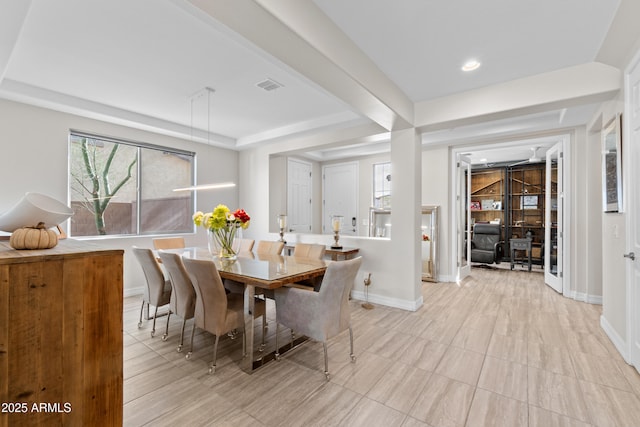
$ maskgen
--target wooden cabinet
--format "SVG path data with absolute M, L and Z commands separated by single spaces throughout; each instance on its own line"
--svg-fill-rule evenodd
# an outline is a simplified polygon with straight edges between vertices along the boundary
M 498 222 L 504 225 L 505 175 L 507 171 L 503 168 L 492 168 L 494 169 L 478 170 L 472 171 L 471 190 L 471 202 L 470 206 L 472 222 Z
M 510 238 L 520 238 L 531 237 L 534 244 L 544 242 L 544 235 L 545 177 L 545 172 L 544 163 L 531 166 L 525 166 L 509 169 L 509 195 Z
M 508 215 L 509 221 L 507 234 L 509 239 L 530 238 L 532 243 L 531 253 L 535 262 L 541 263 L 543 256 L 543 244 L 545 240 L 544 224 L 545 214 L 545 163 L 538 163 L 510 168 L 508 172 L 509 202 L 509 210 Z
M 123 395 L 122 315 L 123 293 L 123 250 L 105 250 L 87 243 L 66 239 L 49 250 L 17 251 L 9 247 L 8 241 L 0 241 L 0 403 L 7 405 L 0 414 L 0 426 L 73 425 L 111 426 L 122 425 Z
M 515 165 L 472 170 L 470 207 L 472 222 L 479 223 L 499 222 L 502 226 L 502 233 L 501 240 L 505 242 L 504 253 L 508 257 L 511 252 L 509 246 L 510 239 L 526 238 L 530 237 L 532 241 L 532 255 L 534 262 L 541 263 L 543 256 L 543 247 L 545 239 L 544 221 L 545 215 L 545 163 Z M 555 222 L 553 215 L 557 213 L 552 206 L 552 223 Z M 552 177 L 552 193 L 554 191 L 553 186 L 557 181 Z M 552 205 L 557 198 L 552 194 Z

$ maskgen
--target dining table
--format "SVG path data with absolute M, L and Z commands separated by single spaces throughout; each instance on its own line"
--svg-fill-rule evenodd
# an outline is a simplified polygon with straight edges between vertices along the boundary
M 211 260 L 215 265 L 222 279 L 228 279 L 245 284 L 244 299 L 244 312 L 246 347 L 246 356 L 240 361 L 240 368 L 247 373 L 251 373 L 271 360 L 275 359 L 276 350 L 274 345 L 273 351 L 267 351 L 261 346 L 256 346 L 254 340 L 254 316 L 256 289 L 275 289 L 309 279 L 321 279 L 325 272 L 329 261 L 289 256 L 256 254 L 252 252 L 240 252 L 236 259 L 230 260 L 221 258 L 211 254 L 207 248 L 199 247 L 182 248 L 165 250 L 169 252 L 178 253 L 183 257 L 204 260 Z M 291 345 L 283 346 L 278 353 L 282 354 L 303 341 L 305 337 L 299 337 Z

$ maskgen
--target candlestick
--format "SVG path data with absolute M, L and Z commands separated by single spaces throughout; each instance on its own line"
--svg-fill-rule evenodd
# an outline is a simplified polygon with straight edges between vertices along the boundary
M 286 245 L 286 241 L 284 239 L 284 232 L 286 228 L 287 216 L 286 214 L 279 214 L 277 218 L 278 228 L 279 226 L 280 237 L 280 241 L 285 243 Z
M 332 226 L 334 233 L 334 239 L 335 243 L 330 247 L 333 249 L 342 249 L 342 247 L 339 243 L 339 233 L 342 226 L 343 219 L 343 215 L 334 215 L 332 218 Z

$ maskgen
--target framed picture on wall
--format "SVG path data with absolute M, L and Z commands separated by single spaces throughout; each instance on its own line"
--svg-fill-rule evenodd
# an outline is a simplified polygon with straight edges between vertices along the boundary
M 538 209 L 538 196 L 536 195 L 529 195 L 527 196 L 522 196 L 521 201 L 521 209 Z
M 622 212 L 622 176 L 621 149 L 622 145 L 621 136 L 621 115 L 617 114 L 615 118 L 602 130 L 602 151 L 603 209 L 605 213 Z

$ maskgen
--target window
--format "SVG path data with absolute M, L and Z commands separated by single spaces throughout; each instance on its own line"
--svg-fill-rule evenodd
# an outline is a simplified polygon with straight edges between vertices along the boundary
M 373 164 L 373 206 L 376 208 L 391 208 L 391 162 Z
M 69 187 L 70 201 L 74 214 L 71 218 L 70 236 L 165 234 L 193 232 L 192 214 L 195 206 L 193 191 L 176 192 L 172 189 L 192 186 L 194 181 L 194 153 L 145 144 L 102 137 L 71 131 L 69 143 Z

